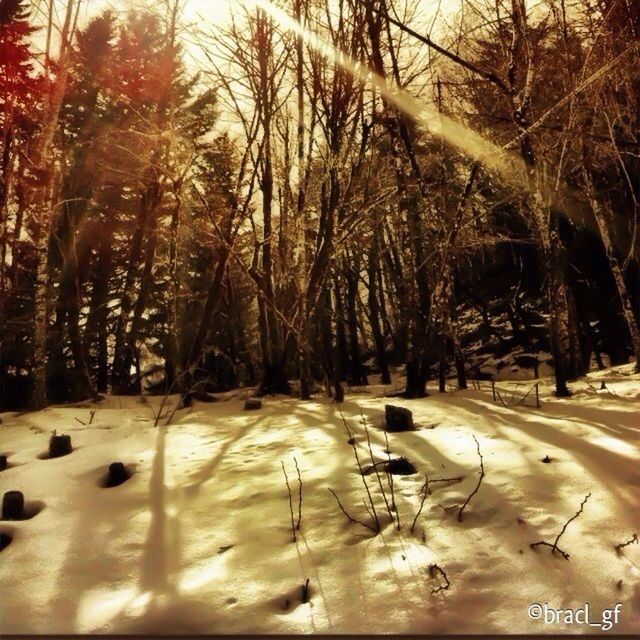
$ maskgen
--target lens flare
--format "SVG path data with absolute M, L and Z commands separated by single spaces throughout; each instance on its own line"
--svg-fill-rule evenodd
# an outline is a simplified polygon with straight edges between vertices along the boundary
M 438 111 L 435 107 L 422 103 L 404 90 L 392 88 L 386 79 L 366 65 L 357 61 L 340 49 L 306 28 L 293 18 L 267 0 L 242 0 L 245 5 L 261 9 L 268 14 L 282 27 L 300 36 L 307 45 L 342 68 L 363 84 L 371 84 L 388 102 L 436 135 L 440 137 L 486 167 L 495 171 L 505 178 L 521 187 L 526 187 L 522 160 L 489 141 L 470 128 Z

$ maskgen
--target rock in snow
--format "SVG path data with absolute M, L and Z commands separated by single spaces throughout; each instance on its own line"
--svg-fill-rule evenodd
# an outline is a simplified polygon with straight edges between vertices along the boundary
M 410 431 L 414 428 L 412 412 L 408 409 L 392 405 L 385 405 L 385 418 L 386 430 L 390 432 L 395 432 Z

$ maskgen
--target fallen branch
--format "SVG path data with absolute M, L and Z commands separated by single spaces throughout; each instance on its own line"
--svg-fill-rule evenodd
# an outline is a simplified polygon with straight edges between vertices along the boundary
M 290 512 L 291 522 L 291 526 L 293 538 L 293 542 L 296 542 L 296 527 L 295 527 L 293 510 L 292 495 L 285 466 L 283 461 L 281 461 L 283 471 L 288 492 Z
M 615 546 L 616 551 L 618 555 L 621 555 L 622 549 L 625 547 L 635 543 L 636 544 L 639 542 L 637 533 L 634 533 L 632 537 L 627 541 L 623 543 L 621 543 Z
M 375 534 L 379 533 L 375 528 L 369 525 L 364 522 L 354 518 L 349 514 L 343 506 L 338 497 L 336 493 L 331 488 L 327 488 L 332 494 L 336 500 L 340 509 L 350 522 L 355 524 L 359 524 L 371 531 Z
M 463 512 L 466 507 L 469 503 L 472 498 L 478 491 L 480 487 L 482 481 L 485 475 L 484 465 L 479 443 L 474 434 L 473 438 L 476 443 L 477 450 L 480 460 L 480 474 L 477 485 L 461 507 L 458 513 L 458 521 L 462 523 L 462 518 Z
M 445 582 L 446 583 L 436 588 L 432 589 L 432 593 L 435 594 L 448 589 L 450 585 L 450 582 L 445 571 L 437 564 L 433 564 L 429 566 L 429 574 L 432 579 L 435 579 L 438 574 L 444 579 Z
M 578 511 L 566 522 L 561 531 L 556 538 L 553 544 L 545 541 L 538 541 L 529 545 L 531 549 L 535 549 L 538 546 L 547 546 L 551 547 L 551 552 L 555 554 L 556 550 L 563 557 L 567 560 L 569 560 L 570 554 L 564 551 L 558 547 L 558 543 L 561 537 L 565 532 L 569 524 L 579 516 L 583 512 L 584 506 L 592 493 L 588 493 L 582 502 Z

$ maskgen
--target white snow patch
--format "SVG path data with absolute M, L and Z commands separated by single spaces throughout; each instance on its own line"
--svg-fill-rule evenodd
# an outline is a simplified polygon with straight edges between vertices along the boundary
M 542 407 L 505 407 L 494 402 L 487 382 L 478 390 L 433 395 L 421 400 L 387 399 L 381 385 L 348 397 L 340 408 L 321 397 L 307 403 L 288 398 L 267 398 L 261 411 L 242 412 L 243 393 L 227 394 L 227 400 L 177 412 L 170 427 L 152 428 L 161 399 L 108 397 L 98 405 L 53 406 L 38 413 L 2 413 L 2 448 L 12 466 L 1 473 L 3 490 L 22 490 L 27 503 L 41 501 L 45 507 L 30 520 L 0 523 L 0 531 L 12 534 L 13 542 L 0 553 L 0 633 L 495 633 L 585 632 L 580 625 L 547 626 L 528 617 L 527 609 L 534 601 L 560 607 L 589 605 L 593 614 L 622 602 L 622 616 L 613 633 L 640 633 L 640 545 L 628 545 L 619 556 L 613 547 L 640 532 L 640 378 L 626 366 L 595 373 L 573 384 L 573 398 L 553 399 L 550 379 L 541 382 Z M 418 430 L 388 435 L 392 455 L 408 457 L 419 473 L 394 477 L 395 495 L 403 527 L 398 533 L 386 513 L 375 475 L 366 476 L 384 527 L 378 537 L 346 520 L 327 488 L 335 490 L 350 515 L 371 522 L 362 501 L 366 495 L 339 412 L 349 421 L 363 465 L 371 464 L 359 412 L 367 416 L 375 459 L 386 459 L 382 422 L 385 402 L 411 408 Z M 280 462 L 285 461 L 297 517 L 298 481 L 293 457 L 298 461 L 303 482 L 302 524 L 295 544 L 291 539 L 289 504 Z M 542 546 L 533 552 L 528 545 L 541 539 L 551 542 L 590 492 L 583 514 L 569 525 L 559 545 L 571 555 L 569 562 Z M 52 430 L 72 435 L 73 453 L 57 460 L 40 459 Z M 134 475 L 120 487 L 105 489 L 99 486 L 109 463 L 118 460 L 132 466 Z M 463 482 L 433 484 L 414 534 L 408 531 L 418 508 L 425 473 L 432 479 L 463 475 Z M 456 510 L 477 484 L 479 463 L 473 436 L 479 440 L 487 474 L 459 523 Z M 449 589 L 432 593 L 444 581 L 428 572 L 434 562 L 445 570 L 451 583 Z M 302 584 L 309 578 L 310 602 L 301 602 Z M 92 408 L 97 409 L 91 426 L 85 423 Z

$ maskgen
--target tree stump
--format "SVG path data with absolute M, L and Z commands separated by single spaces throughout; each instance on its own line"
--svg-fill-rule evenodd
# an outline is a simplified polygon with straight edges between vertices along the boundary
M 250 398 L 245 401 L 244 406 L 244 410 L 257 410 L 262 408 L 262 402 L 260 399 L 254 398 Z
M 0 551 L 4 550 L 12 541 L 12 538 L 9 534 L 5 533 L 0 533 Z
M 49 458 L 55 458 L 70 454 L 72 452 L 71 439 L 70 435 L 60 434 L 62 435 L 52 435 L 49 442 Z
M 18 491 L 8 491 L 3 495 L 2 512 L 2 520 L 19 520 L 24 518 L 24 496 L 22 492 Z
M 385 416 L 386 430 L 389 432 L 400 432 L 413 430 L 414 428 L 412 413 L 409 409 L 392 405 L 385 405 Z
M 5 455 L 0 455 L 0 471 L 6 470 L 8 465 L 7 460 L 7 456 Z
M 121 485 L 130 478 L 130 475 L 122 462 L 114 462 L 109 465 L 107 478 L 105 482 L 105 487 L 113 487 Z

